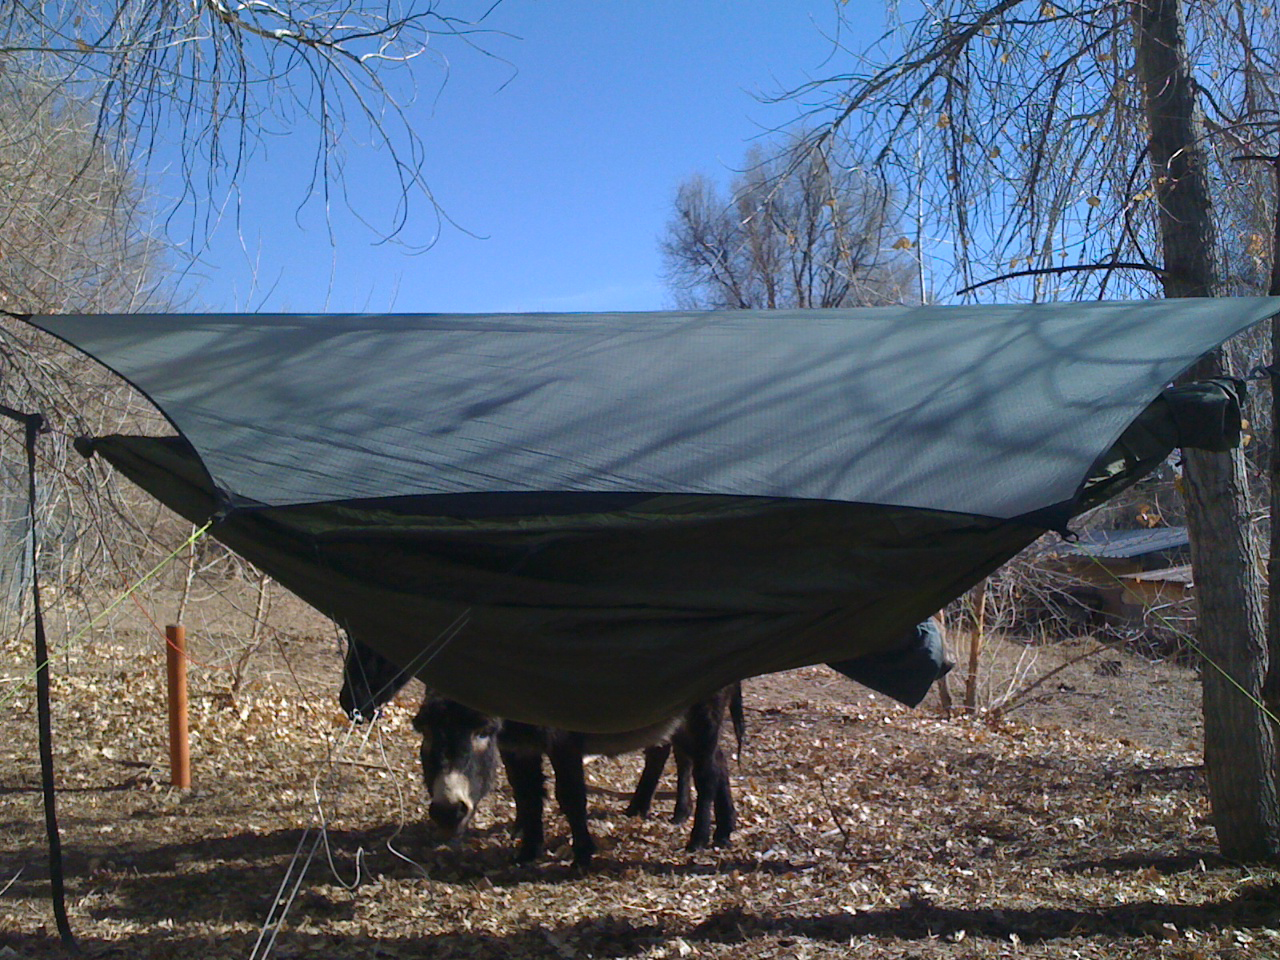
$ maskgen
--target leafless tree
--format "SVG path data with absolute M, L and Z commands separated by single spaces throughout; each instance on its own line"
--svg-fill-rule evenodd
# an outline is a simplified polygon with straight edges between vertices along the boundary
M 758 146 L 748 153 L 744 172 L 735 178 L 725 195 L 709 177 L 697 174 L 680 185 L 662 248 L 668 284 L 681 308 L 775 309 L 885 304 L 916 298 L 910 261 L 902 255 L 888 194 L 882 183 L 854 163 L 849 152 L 829 144 L 812 151 L 803 139 L 791 139 L 779 153 Z
M 14 0 L 0 7 L 0 308 L 15 312 L 121 312 L 170 308 L 163 275 L 164 239 L 183 243 L 187 255 L 197 254 L 218 217 L 235 214 L 236 186 L 270 135 L 298 132 L 314 136 L 314 159 L 297 200 L 342 201 L 379 236 L 429 244 L 439 229 L 439 214 L 423 175 L 425 152 L 406 112 L 433 78 L 443 83 L 448 59 L 438 43 L 473 44 L 480 27 L 443 11 L 435 2 L 344 0 L 106 0 L 102 2 Z M 45 515 L 69 519 L 60 543 L 99 562 L 106 547 L 144 541 L 151 514 L 141 509 L 111 511 L 99 501 L 82 514 L 69 505 L 78 496 L 116 497 L 115 486 L 88 483 L 93 467 L 69 451 L 68 436 L 114 432 L 106 417 L 137 430 L 144 419 L 164 430 L 154 411 L 99 369 L 17 326 L 7 325 L 0 343 L 4 400 L 17 408 L 41 411 L 59 429 L 41 445 L 62 482 L 49 485 Z M 345 150 L 368 149 L 387 159 L 387 176 L 373 189 L 344 181 Z M 180 194 L 158 202 L 148 163 L 172 166 L 163 188 Z M 139 520 L 135 538 L 110 525 Z M 495 0 L 470 7 L 482 21 Z M 403 230 L 411 218 L 426 234 Z M 59 579 L 75 581 L 69 567 Z
M 938 290 L 950 286 L 963 298 L 1039 299 L 1217 295 L 1259 290 L 1272 254 L 1241 197 L 1267 195 L 1243 190 L 1234 155 L 1280 153 L 1274 54 L 1280 44 L 1272 9 L 1232 0 L 1182 6 L 1179 0 L 1085 4 L 1041 0 L 941 0 L 914 22 L 897 24 L 888 53 L 849 51 L 849 71 L 815 81 L 790 95 L 812 106 L 815 147 L 843 137 L 856 139 L 888 182 L 907 192 Z M 1200 646 L 1229 679 L 1210 666 L 1205 669 L 1206 755 L 1220 843 L 1228 856 L 1280 858 L 1280 732 L 1260 708 L 1261 682 L 1267 666 L 1257 562 L 1240 456 L 1189 455 L 1189 516 L 1197 554 Z M 1221 372 L 1227 362 L 1216 354 L 1198 373 Z
M 70 312 L 104 313 L 171 308 L 167 292 L 168 246 L 149 233 L 149 209 L 139 179 L 95 136 L 96 116 L 85 104 L 69 98 L 59 83 L 35 74 L 22 75 L 11 63 L 0 75 L 0 309 L 13 314 Z M 57 569 L 64 600 L 79 586 L 112 580 L 112 566 L 144 552 L 150 524 L 159 514 L 135 497 L 123 504 L 117 484 L 95 482 L 95 469 L 72 450 L 72 439 L 82 434 L 148 428 L 164 432 L 165 425 L 145 401 L 100 367 L 21 323 L 0 320 L 0 403 L 15 409 L 40 412 L 55 431 L 41 439 L 40 523 L 45 530 L 43 556 L 49 570 Z M 0 602 L 10 611 L 25 601 L 27 519 L 24 476 L 26 465 L 20 430 L 6 419 L 0 431 L 0 474 L 4 479 L 0 510 Z
M 164 279 L 168 246 L 149 233 L 149 212 L 139 179 L 94 137 L 95 118 L 83 103 L 63 97 L 57 84 L 39 76 L 21 76 L 12 67 L 0 72 L 0 307 L 18 313 L 129 312 L 154 306 Z
M 306 196 L 318 196 L 327 208 L 334 196 L 352 205 L 357 194 L 343 183 L 344 149 L 355 143 L 381 153 L 398 194 L 389 218 L 368 222 L 383 236 L 399 235 L 421 203 L 429 214 L 439 214 L 423 174 L 425 150 L 405 111 L 427 79 L 415 64 L 433 61 L 442 76 L 448 57 L 434 48 L 444 38 L 470 44 L 481 27 L 445 12 L 432 0 L 115 0 L 91 4 L 76 0 L 14 0 L 0 7 L 0 68 L 42 73 L 61 91 L 94 105 L 97 137 L 113 146 L 117 162 L 133 167 L 158 149 L 167 148 L 178 158 L 184 194 L 173 204 L 198 242 L 224 208 L 227 187 L 236 184 L 265 135 L 306 129 L 314 135 L 315 150 Z M 479 5 L 473 21 L 482 21 L 495 0 Z M 358 217 L 374 215 L 352 206 Z
M 810 106 L 813 144 L 843 137 L 856 141 L 873 169 L 907 198 L 903 207 L 919 218 L 929 268 L 940 295 L 963 289 L 968 297 L 1075 299 L 1148 296 L 1162 292 L 1157 192 L 1148 171 L 1147 121 L 1142 88 L 1135 74 L 1132 9 L 1117 1 L 1087 6 L 1027 0 L 949 0 L 912 22 L 895 24 L 899 56 L 878 59 L 876 51 L 846 51 L 852 69 L 787 93 Z M 1206 67 L 1196 79 L 1212 108 L 1204 143 L 1225 225 L 1222 242 L 1231 268 L 1225 281 L 1236 292 L 1265 289 L 1265 217 L 1238 164 L 1227 165 L 1241 150 L 1264 148 L 1277 129 L 1276 78 L 1272 52 L 1280 40 L 1276 19 L 1263 9 L 1250 16 L 1240 1 L 1198 5 L 1191 60 Z M 1265 170 L 1250 175 L 1265 181 Z

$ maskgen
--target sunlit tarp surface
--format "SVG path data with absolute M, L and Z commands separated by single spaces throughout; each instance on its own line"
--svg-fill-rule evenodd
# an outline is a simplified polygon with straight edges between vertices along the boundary
M 84 350 L 134 383 L 160 407 L 198 451 L 216 486 L 225 494 L 273 505 L 421 494 L 533 491 L 684 493 L 823 499 L 906 506 L 1010 518 L 1069 501 L 1091 464 L 1162 387 L 1206 350 L 1278 309 L 1275 300 L 1250 299 L 758 312 L 488 316 L 181 316 L 43 317 L 33 322 Z

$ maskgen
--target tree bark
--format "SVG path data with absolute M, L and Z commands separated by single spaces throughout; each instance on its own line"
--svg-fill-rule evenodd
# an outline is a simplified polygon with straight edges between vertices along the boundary
M 1197 632 L 1204 658 L 1205 759 L 1215 826 L 1222 855 L 1236 859 L 1280 859 L 1280 798 L 1278 794 L 1277 733 L 1260 706 L 1268 662 L 1259 557 L 1249 529 L 1244 462 L 1238 450 L 1226 455 L 1186 450 L 1187 505 L 1198 608 Z M 1166 297 L 1217 296 L 1225 292 L 1223 267 L 1210 195 L 1202 126 L 1188 59 L 1180 0 L 1142 0 L 1134 5 L 1136 69 L 1144 89 L 1154 186 L 1160 205 Z M 1190 374 L 1198 378 L 1224 373 L 1221 352 L 1203 357 Z
M 1259 705 L 1267 671 L 1267 650 L 1261 591 L 1257 582 L 1258 561 L 1240 495 L 1245 480 L 1241 458 L 1198 451 L 1186 451 L 1187 503 L 1198 609 L 1198 637 L 1206 663 L 1202 668 L 1206 769 L 1215 826 L 1222 855 L 1239 860 L 1280 859 L 1280 799 L 1277 794 L 1276 730 Z
M 1270 550 L 1268 570 L 1268 585 L 1280 585 L 1280 377 L 1273 374 L 1271 379 L 1272 399 L 1272 438 L 1269 467 L 1270 501 Z M 1274 733 L 1280 751 L 1280 734 L 1274 731 L 1275 718 L 1280 716 L 1280 589 L 1268 589 L 1268 667 L 1263 689 L 1263 698 L 1271 713 Z M 1280 155 L 1269 158 L 1275 175 L 1272 260 L 1268 295 L 1280 297 Z M 1272 369 L 1280 369 L 1280 316 L 1272 319 Z

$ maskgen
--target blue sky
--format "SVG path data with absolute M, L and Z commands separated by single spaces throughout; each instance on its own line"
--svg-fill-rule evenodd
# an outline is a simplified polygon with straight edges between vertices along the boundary
M 464 230 L 445 225 L 432 249 L 415 255 L 396 244 L 380 244 L 334 200 L 330 217 L 337 243 L 331 246 L 322 206 L 314 202 L 300 208 L 314 140 L 307 131 L 265 139 L 243 178 L 239 230 L 229 219 L 219 228 L 187 283 L 194 309 L 227 311 L 350 312 L 458 312 L 650 310 L 671 306 L 660 276 L 659 244 L 678 182 L 697 171 L 728 178 L 758 137 L 798 117 L 796 104 L 762 104 L 757 97 L 850 67 L 847 57 L 830 60 L 836 17 L 832 0 L 654 0 L 641 4 L 609 0 L 502 0 L 485 23 L 496 32 L 480 39 L 485 55 L 443 40 L 434 51 L 448 59 L 448 82 L 440 90 L 441 60 L 420 61 L 421 95 L 410 111 L 414 126 L 426 145 L 428 182 L 443 210 Z M 347 187 L 365 201 L 389 177 L 384 158 L 356 143 L 344 145 Z M 867 36 L 843 39 L 859 48 L 882 31 L 883 7 L 867 5 Z M 418 238 L 433 231 L 433 219 L 420 207 L 409 229 Z

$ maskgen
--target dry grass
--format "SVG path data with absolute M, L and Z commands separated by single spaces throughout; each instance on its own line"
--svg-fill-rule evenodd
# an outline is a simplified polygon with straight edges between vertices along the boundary
M 186 795 L 168 788 L 161 660 L 121 628 L 59 658 L 55 686 L 60 801 L 73 927 L 89 956 L 249 958 L 298 847 L 309 851 L 322 816 L 328 827 L 271 952 L 272 957 L 582 957 L 1149 958 L 1280 958 L 1280 872 L 1225 863 L 1217 859 L 1195 744 L 1191 675 L 1126 660 L 1120 676 L 1095 676 L 1091 663 L 1063 676 L 1055 703 L 1032 706 L 997 727 L 904 711 L 817 668 L 751 682 L 747 690 L 749 742 L 733 779 L 741 822 L 731 850 L 684 853 L 685 831 L 660 819 L 633 822 L 620 814 L 639 767 L 635 757 L 591 763 L 593 828 L 601 847 L 596 871 L 583 878 L 569 872 L 564 822 L 550 810 L 550 856 L 534 866 L 513 867 L 509 800 L 500 795 L 461 845 L 438 845 L 424 819 L 407 695 L 369 737 L 349 731 L 336 706 L 338 663 L 331 637 L 323 629 L 294 635 L 282 652 L 257 666 L 258 685 L 232 699 L 216 639 L 195 643 L 192 676 L 195 789 Z M 30 684 L 20 679 L 30 654 L 23 644 L 7 641 L 0 654 L 9 719 L 0 753 L 0 910 L 0 957 L 60 957 L 48 902 Z M 1127 686 L 1147 727 L 1106 712 L 1104 700 Z

